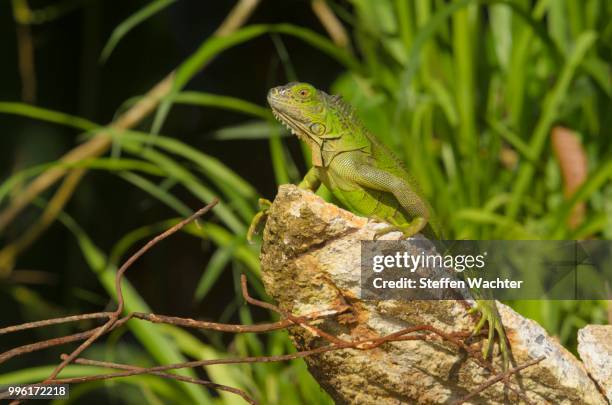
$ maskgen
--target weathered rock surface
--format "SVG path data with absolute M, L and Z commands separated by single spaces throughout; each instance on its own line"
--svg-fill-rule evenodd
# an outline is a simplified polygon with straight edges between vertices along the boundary
M 612 325 L 589 325 L 578 331 L 578 351 L 580 356 L 583 361 L 588 372 L 599 385 L 604 392 L 609 402 L 612 403 Z
M 359 217 L 326 202 L 310 192 L 287 185 L 281 187 L 272 207 L 265 230 L 261 258 L 265 288 L 282 308 L 295 314 L 304 314 L 329 308 L 343 302 L 351 305 L 351 314 L 319 321 L 316 325 L 327 332 L 344 339 L 360 339 L 385 335 L 413 325 L 429 324 L 447 332 L 471 330 L 475 321 L 466 314 L 466 303 L 462 301 L 360 301 L 360 240 L 372 240 L 375 230 L 386 225 Z M 306 359 L 310 371 L 325 390 L 340 404 L 448 403 L 460 399 L 491 377 L 491 373 L 459 353 L 451 343 L 415 340 L 387 343 L 373 350 L 348 349 L 324 353 Z M 606 400 L 589 377 L 581 362 L 546 334 L 543 328 L 531 320 L 522 317 L 506 306 L 499 304 L 516 365 L 546 355 L 545 360 L 524 370 L 513 382 L 532 403 L 605 404 Z M 504 390 L 503 384 L 495 384 L 472 399 L 471 403 L 512 403 L 523 402 L 512 391 Z M 328 344 L 323 339 L 313 336 L 302 328 L 295 327 L 290 331 L 297 350 L 304 350 Z M 384 239 L 397 239 L 400 234 L 390 233 Z

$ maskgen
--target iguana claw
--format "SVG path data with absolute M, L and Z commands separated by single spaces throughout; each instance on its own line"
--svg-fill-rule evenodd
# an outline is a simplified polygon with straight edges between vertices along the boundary
M 478 334 L 484 325 L 487 324 L 488 332 L 488 342 L 483 346 L 482 353 L 486 360 L 491 352 L 492 354 L 495 334 L 497 331 L 500 353 L 502 354 L 503 362 L 503 369 L 507 371 L 510 361 L 510 355 L 505 332 L 495 301 L 491 300 L 476 300 L 476 304 L 467 312 L 471 314 L 477 312 L 481 313 L 481 317 L 472 332 L 472 336 Z
M 249 228 L 247 232 L 247 241 L 252 244 L 253 235 L 259 233 L 262 223 L 265 223 L 268 215 L 268 212 L 272 204 L 272 202 L 261 197 L 258 201 L 260 209 L 255 215 L 252 220 L 250 224 Z

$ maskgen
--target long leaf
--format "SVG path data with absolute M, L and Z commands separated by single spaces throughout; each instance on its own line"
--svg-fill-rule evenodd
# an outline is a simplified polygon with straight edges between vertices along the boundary
M 45 121 L 68 126 L 85 131 L 92 131 L 98 129 L 99 125 L 86 119 L 68 114 L 30 105 L 28 104 L 16 102 L 0 102 L 0 113 L 12 114 Z
M 538 160 L 550 132 L 551 127 L 557 117 L 559 107 L 566 95 L 575 72 L 581 62 L 584 58 L 588 50 L 596 40 L 597 36 L 593 31 L 586 31 L 579 37 L 573 50 L 566 62 L 557 81 L 546 98 L 543 111 L 534 130 L 529 146 L 534 158 Z M 512 199 L 508 205 L 507 214 L 509 218 L 514 218 L 518 211 L 523 196 L 533 179 L 533 175 L 535 171 L 535 166 L 526 162 L 520 169 L 515 185 L 513 189 Z
M 101 62 L 105 62 L 123 37 L 130 31 L 138 25 L 175 2 L 177 0 L 154 0 L 129 17 L 117 26 L 116 26 L 101 53 L 100 58 Z

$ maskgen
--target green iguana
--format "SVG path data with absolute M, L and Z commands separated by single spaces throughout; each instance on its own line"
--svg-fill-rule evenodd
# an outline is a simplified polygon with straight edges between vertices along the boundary
M 375 237 L 394 231 L 401 231 L 407 239 L 420 231 L 429 239 L 442 239 L 441 230 L 429 202 L 424 198 L 415 179 L 407 172 L 402 163 L 365 128 L 354 112 L 353 108 L 337 96 L 329 95 L 305 83 L 290 83 L 284 86 L 272 88 L 266 96 L 275 117 L 312 150 L 312 167 L 298 186 L 316 191 L 322 182 L 340 203 L 355 214 L 385 222 L 390 225 L 378 231 Z M 479 332 L 484 325 L 488 324 L 489 337 L 488 344 L 483 347 L 483 353 L 486 359 L 493 346 L 494 333 L 497 332 L 505 369 L 508 365 L 509 355 L 504 329 L 494 300 L 476 300 L 476 305 L 470 312 L 481 312 L 481 318 L 474 330 L 474 334 Z M 249 240 L 260 222 L 265 216 L 271 202 L 261 199 L 262 210 L 254 219 L 249 230 Z

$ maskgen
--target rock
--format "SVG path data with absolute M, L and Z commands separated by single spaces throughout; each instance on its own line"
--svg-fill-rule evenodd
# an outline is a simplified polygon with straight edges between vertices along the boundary
M 290 185 L 280 186 L 265 228 L 261 257 L 263 280 L 266 290 L 283 309 L 298 315 L 331 308 L 342 303 L 350 305 L 351 313 L 319 321 L 315 325 L 329 333 L 346 340 L 379 337 L 415 325 L 428 324 L 447 332 L 472 330 L 475 320 L 466 315 L 466 301 L 363 301 L 359 299 L 360 285 L 360 240 L 372 240 L 375 231 L 386 225 L 357 216 L 326 202 L 314 194 Z M 450 343 L 438 340 L 390 342 L 371 350 L 347 349 L 329 352 L 305 358 L 310 372 L 338 404 L 448 403 L 464 397 L 493 375 L 470 359 Z M 605 400 L 578 360 L 547 334 L 541 326 L 520 316 L 507 306 L 498 304 L 512 348 L 515 363 L 519 365 L 544 355 L 546 359 L 522 371 L 511 380 L 532 403 L 605 404 Z M 498 383 L 486 389 L 471 399 L 471 403 L 523 402 L 515 393 Z M 300 327 L 292 327 L 290 333 L 297 350 L 305 350 L 329 344 Z M 399 239 L 400 233 L 389 233 L 382 238 Z M 494 363 L 499 368 L 501 363 L 497 355 Z
M 612 325 L 589 325 L 584 328 L 580 329 L 578 333 L 578 352 L 588 372 L 591 376 L 599 385 L 610 403 L 612 403 Z

